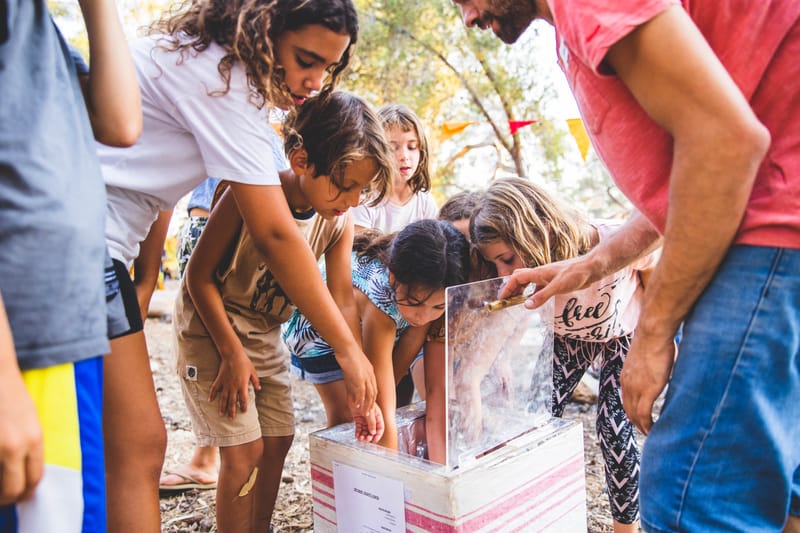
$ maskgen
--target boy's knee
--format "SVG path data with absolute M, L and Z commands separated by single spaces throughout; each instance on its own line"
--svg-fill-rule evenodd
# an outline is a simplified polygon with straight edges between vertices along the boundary
M 256 484 L 257 479 L 259 470 L 258 466 L 253 466 L 247 478 L 241 486 L 237 494 L 238 497 L 242 498 L 248 496 L 251 492 Z

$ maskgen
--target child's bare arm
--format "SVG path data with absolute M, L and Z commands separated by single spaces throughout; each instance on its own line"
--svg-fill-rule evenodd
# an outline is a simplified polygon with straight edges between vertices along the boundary
M 408 373 L 409 368 L 425 343 L 425 341 L 428 331 L 428 325 L 423 326 L 407 328 L 401 335 L 393 350 L 393 370 L 395 385 Z
M 348 224 L 343 234 L 333 247 L 325 253 L 326 260 L 327 282 L 331 295 L 337 304 L 357 341 L 361 344 L 360 318 L 353 290 L 351 256 L 353 233 L 352 222 Z M 384 428 L 383 420 L 378 408 L 375 432 L 371 434 L 367 429 L 367 422 L 362 413 L 350 406 L 351 414 L 355 422 L 356 437 L 360 440 L 376 442 L 383 436 Z M 357 387 L 362 374 L 366 370 L 362 367 L 348 366 L 346 361 L 342 367 L 346 386 L 350 389 Z M 373 373 L 371 365 L 368 371 Z
M 153 222 L 146 238 L 140 245 L 140 252 L 133 264 L 134 274 L 134 282 L 142 320 L 146 320 L 150 302 L 157 282 L 160 269 L 162 253 L 172 214 L 172 210 L 159 212 L 158 218 Z
M 245 352 L 240 340 L 229 321 L 215 277 L 216 270 L 235 244 L 242 224 L 238 210 L 231 194 L 225 193 L 212 211 L 205 227 L 191 255 L 185 272 L 187 288 L 195 307 L 216 347 L 221 359 L 220 369 L 211 389 L 209 401 L 219 397 L 219 413 L 234 417 L 238 409 L 245 411 L 248 399 L 248 382 L 258 391 L 260 385 L 254 366 Z
M 344 231 L 338 240 L 325 254 L 327 278 L 327 285 L 332 297 L 338 306 L 357 342 L 361 344 L 360 319 L 356 302 L 353 293 L 351 255 L 354 231 L 351 221 L 346 224 Z
M 373 410 L 376 393 L 375 376 L 364 353 L 323 281 L 311 250 L 293 220 L 281 188 L 276 186 L 260 186 L 232 183 L 230 186 L 245 224 L 259 250 L 271 259 L 271 270 L 286 294 L 333 349 L 342 368 L 357 377 L 350 385 L 348 396 L 352 408 L 367 419 L 367 426 L 374 435 L 376 422 Z
M 366 303 L 362 318 L 362 337 L 364 345 L 364 350 L 373 366 L 377 385 L 377 396 L 376 401 L 383 414 L 385 427 L 385 432 L 379 443 L 384 446 L 393 449 L 398 449 L 398 439 L 395 413 L 396 407 L 396 397 L 392 357 L 396 329 L 394 321 L 370 302 Z
M 23 381 L 17 361 L 14 344 L 3 301 L 0 294 L 0 473 L 0 506 L 24 500 L 32 494 L 43 474 L 44 464 L 43 436 L 36 409 Z
M 134 145 L 142 131 L 142 120 L 140 94 L 135 69 L 113 0 L 79 0 L 88 33 L 90 52 L 90 75 L 82 86 L 93 131 L 96 139 L 103 144 L 122 147 Z
M 426 409 L 426 436 L 428 448 L 428 456 L 431 461 L 444 464 L 446 459 L 446 405 L 445 388 L 446 362 L 445 343 L 435 340 L 425 342 L 423 362 L 425 371 Z

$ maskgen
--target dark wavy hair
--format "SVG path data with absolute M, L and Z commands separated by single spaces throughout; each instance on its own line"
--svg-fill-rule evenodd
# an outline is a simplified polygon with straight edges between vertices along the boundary
M 223 94 L 230 89 L 231 68 L 238 62 L 244 67 L 251 92 L 251 101 L 260 108 L 269 104 L 289 107 L 292 102 L 291 96 L 283 82 L 283 71 L 276 63 L 273 46 L 277 38 L 285 31 L 294 31 L 308 25 L 316 24 L 321 25 L 340 35 L 349 35 L 350 41 L 341 59 L 332 70 L 323 91 L 330 90 L 335 86 L 349 62 L 358 36 L 358 19 L 352 0 L 185 0 L 174 5 L 165 16 L 151 25 L 148 31 L 152 34 L 163 34 L 169 43 L 163 48 L 184 53 L 190 49 L 201 52 L 214 43 L 224 48 L 227 54 L 218 63 L 218 71 L 226 86 Z
M 375 230 L 366 230 L 357 234 L 354 243 L 354 248 L 360 261 L 368 261 L 376 258 L 382 262 L 394 276 L 397 282 L 413 288 L 423 288 L 432 291 L 468 282 L 470 262 L 470 248 L 467 239 L 450 222 L 432 219 L 424 219 L 412 223 L 397 233 L 385 235 Z
M 323 92 L 309 99 L 301 106 L 293 108 L 283 123 L 282 131 L 286 155 L 302 147 L 308 153 L 308 162 L 314 165 L 316 175 L 328 175 L 336 187 L 343 189 L 344 169 L 354 161 L 371 158 L 375 161 L 378 171 L 364 192 L 373 204 L 379 202 L 390 188 L 395 170 L 390 148 L 377 115 L 363 99 L 348 92 L 335 90 L 331 92 Z

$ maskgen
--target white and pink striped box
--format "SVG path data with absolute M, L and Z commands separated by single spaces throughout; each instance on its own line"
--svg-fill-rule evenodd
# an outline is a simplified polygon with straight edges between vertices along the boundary
M 577 422 L 560 419 L 551 419 L 536 429 L 507 442 L 498 449 L 453 469 L 412 456 L 387 450 L 376 445 L 360 443 L 353 438 L 353 425 L 348 424 L 310 434 L 310 448 L 314 518 L 314 529 L 316 533 L 345 532 L 337 527 L 337 509 L 334 488 L 334 464 L 338 462 L 403 484 L 406 532 L 551 532 L 566 533 L 587 531 L 582 426 Z M 398 421 L 405 418 L 424 420 L 424 408 L 411 406 L 405 417 L 398 415 Z

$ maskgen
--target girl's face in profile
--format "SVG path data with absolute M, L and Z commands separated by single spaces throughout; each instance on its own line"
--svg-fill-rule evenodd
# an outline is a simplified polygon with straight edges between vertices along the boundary
M 349 36 L 339 34 L 319 24 L 309 24 L 297 30 L 287 30 L 281 33 L 275 44 L 275 58 L 283 73 L 283 80 L 290 92 L 294 105 L 302 105 L 306 99 L 321 89 L 325 78 L 341 59 L 350 42 Z
M 416 327 L 425 325 L 440 317 L 445 309 L 445 288 L 433 290 L 425 287 L 413 287 L 409 285 L 394 282 L 394 277 L 390 275 L 390 280 L 395 290 L 399 310 L 403 318 L 412 326 Z
M 398 173 L 404 183 L 413 177 L 419 165 L 420 159 L 420 152 L 418 135 L 413 128 L 409 131 L 405 131 L 398 125 L 387 128 L 386 135 L 393 152 Z
M 495 265 L 498 276 L 503 276 L 510 275 L 515 269 L 524 268 L 527 266 L 508 243 L 501 241 L 493 241 L 488 243 L 484 243 L 477 246 L 478 250 L 485 259 Z

